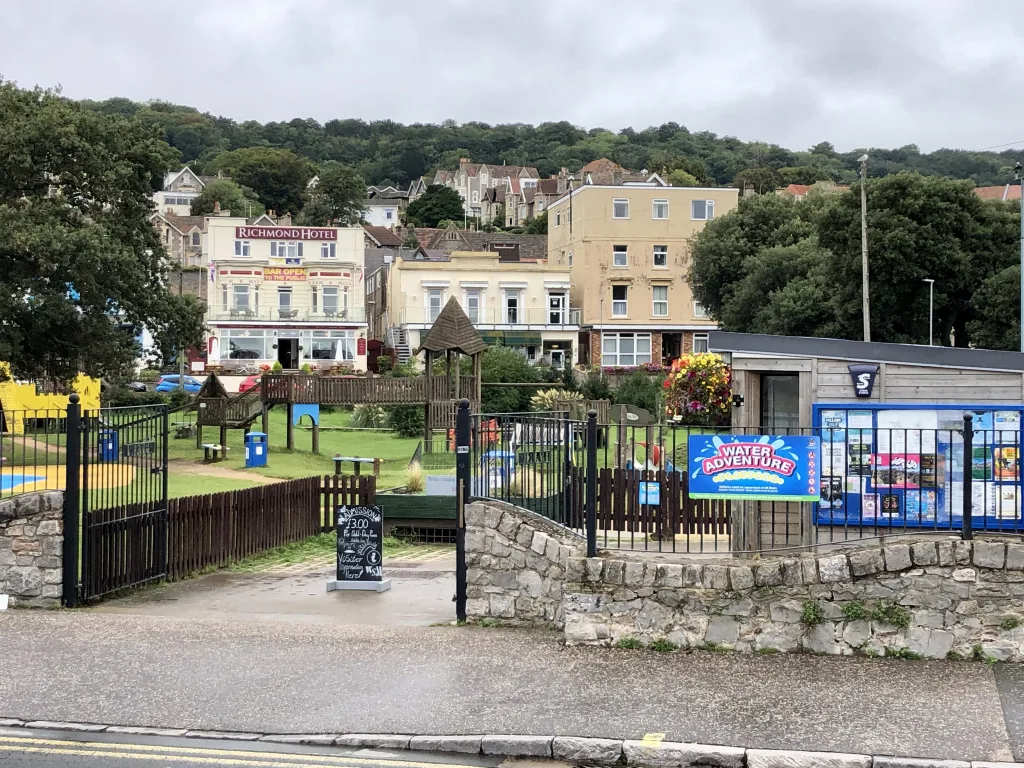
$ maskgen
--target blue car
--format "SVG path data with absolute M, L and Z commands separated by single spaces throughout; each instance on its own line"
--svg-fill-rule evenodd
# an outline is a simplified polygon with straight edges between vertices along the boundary
M 179 376 L 175 374 L 162 375 L 154 389 L 155 392 L 168 393 L 173 392 L 179 389 Z M 191 394 L 195 394 L 199 392 L 202 386 L 202 382 L 191 376 L 184 376 L 184 388 L 187 393 Z

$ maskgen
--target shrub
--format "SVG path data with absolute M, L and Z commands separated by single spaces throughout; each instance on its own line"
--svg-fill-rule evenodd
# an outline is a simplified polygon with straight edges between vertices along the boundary
M 271 371 L 276 374 L 283 372 L 283 367 L 280 361 L 275 361 L 272 366 Z
M 171 408 L 177 408 L 189 403 L 192 399 L 192 395 L 188 393 L 185 389 L 175 389 L 170 394 L 167 402 Z
M 1021 622 L 1019 618 L 1015 616 L 1008 616 L 1002 620 L 1000 625 L 1001 629 L 1008 631 L 1012 630 L 1020 626 Z
M 355 407 L 351 421 L 351 426 L 359 428 L 385 428 L 388 424 L 388 413 L 386 408 L 378 405 L 360 405 Z
M 731 413 L 731 372 L 719 356 L 712 353 L 699 353 L 694 355 L 681 357 L 674 362 L 668 375 L 663 384 L 666 415 L 670 418 L 679 416 L 683 424 L 710 426 L 729 424 Z
M 845 619 L 849 621 L 853 621 L 865 619 L 869 617 L 869 613 L 861 601 L 855 600 L 842 605 L 841 611 Z
M 392 406 L 387 409 L 387 426 L 402 437 L 417 437 L 423 434 L 425 425 L 424 407 L 420 405 L 409 405 L 405 406 Z
M 425 487 L 425 479 L 426 475 L 421 465 L 417 462 L 411 462 L 407 469 L 406 478 L 406 489 L 411 492 L 422 492 Z
M 481 361 L 481 381 L 486 384 L 501 383 L 532 383 L 538 381 L 538 372 L 521 353 L 509 347 L 497 346 L 488 349 L 483 353 Z M 525 387 L 495 387 L 483 386 L 482 391 L 481 413 L 498 413 L 521 412 L 528 410 L 532 393 L 530 389 Z
M 378 373 L 384 375 L 393 369 L 393 360 L 388 356 L 383 355 L 377 357 L 376 361 Z
M 824 617 L 822 608 L 818 600 L 804 600 L 801 618 L 802 623 L 808 626 L 815 626 L 823 621 Z
M 136 392 L 123 387 L 117 387 L 102 393 L 102 405 L 109 407 L 119 407 L 163 404 L 168 402 L 168 397 L 162 393 L 152 391 Z
M 611 399 L 611 390 L 606 378 L 601 373 L 599 369 L 591 369 L 588 373 L 581 387 L 581 391 L 585 399 L 592 400 Z
M 579 392 L 579 385 L 575 370 L 569 362 L 566 363 L 561 375 L 561 380 L 564 386 L 564 391 L 569 392 Z
M 551 411 L 563 409 L 565 403 L 583 402 L 583 396 L 578 392 L 553 389 L 538 391 L 530 400 L 531 411 Z
M 625 379 L 613 393 L 614 402 L 618 404 L 627 404 L 642 408 L 657 416 L 659 411 L 660 392 L 659 387 L 648 375 L 640 371 L 634 371 Z
M 678 646 L 674 643 L 666 639 L 660 638 L 650 643 L 649 648 L 654 651 L 663 653 L 677 650 Z
M 301 367 L 301 372 L 305 374 L 312 374 L 313 370 L 309 363 L 304 363 Z
M 616 649 L 629 650 L 634 650 L 643 648 L 643 644 L 641 640 L 635 637 L 623 637 L 615 645 Z

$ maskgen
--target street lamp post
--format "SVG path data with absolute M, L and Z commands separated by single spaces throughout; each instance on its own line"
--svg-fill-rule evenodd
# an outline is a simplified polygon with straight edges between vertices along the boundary
M 928 278 L 924 278 L 923 281 L 929 283 L 929 346 L 933 346 L 933 328 L 934 286 L 934 279 Z
M 861 181 L 861 229 L 862 251 L 862 269 L 863 333 L 864 341 L 871 342 L 870 325 L 869 277 L 867 226 L 867 211 L 866 188 L 868 154 L 864 154 L 859 158 Z
M 1022 169 L 1022 165 L 1019 161 L 1015 167 L 1015 178 L 1020 183 L 1021 197 L 1020 203 L 1021 211 L 1020 253 L 1021 269 L 1021 294 L 1020 298 L 1021 310 L 1020 322 L 1021 340 L 1021 352 L 1024 352 L 1024 169 Z

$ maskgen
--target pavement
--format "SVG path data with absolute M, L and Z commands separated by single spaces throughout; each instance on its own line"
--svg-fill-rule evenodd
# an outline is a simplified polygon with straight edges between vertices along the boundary
M 637 739 L 648 733 L 663 733 L 665 740 L 773 749 L 796 749 L 957 759 L 1008 760 L 1024 751 L 1024 676 L 1017 667 L 958 662 L 698 652 L 665 654 L 562 646 L 556 632 L 470 627 L 375 626 L 313 621 L 249 621 L 123 613 L 6 611 L 0 615 L 0 645 L 6 662 L 0 680 L 0 717 L 196 729 L 284 733 L 547 734 Z

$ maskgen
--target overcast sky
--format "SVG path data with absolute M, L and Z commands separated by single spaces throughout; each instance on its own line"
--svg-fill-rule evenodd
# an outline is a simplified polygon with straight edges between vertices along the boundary
M 1012 142 L 1024 147 L 1024 7 L 1021 0 L 699 0 L 222 0 L 184 3 L 153 0 L 1 0 L 0 5 L 0 75 L 24 85 L 60 86 L 73 98 L 164 99 L 240 120 L 287 120 L 294 117 L 392 119 L 402 122 L 481 121 L 491 123 L 569 120 L 584 127 L 637 128 L 673 120 L 687 127 L 802 149 L 827 139 L 840 149 L 917 143 L 924 151 L 943 146 L 981 148 Z

